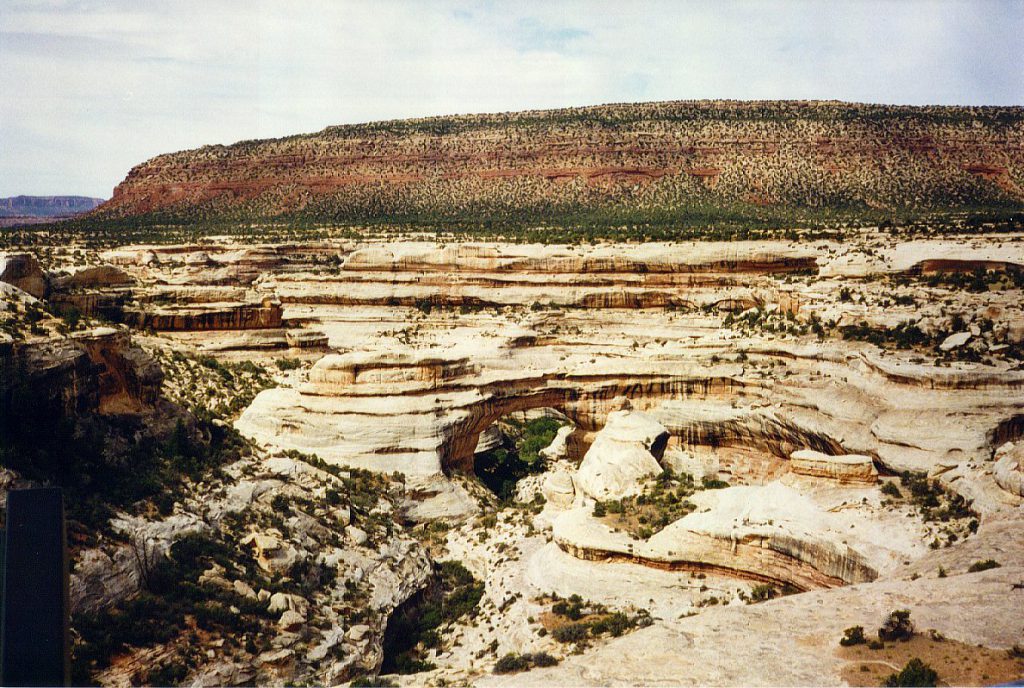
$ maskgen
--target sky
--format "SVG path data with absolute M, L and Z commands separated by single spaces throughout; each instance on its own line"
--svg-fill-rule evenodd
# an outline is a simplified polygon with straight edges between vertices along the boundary
M 907 104 L 1024 105 L 1024 0 L 754 1 L 613 0 L 575 1 L 288 0 L 0 1 L 0 196 L 77 194 L 107 198 L 132 167 L 158 154 L 210 144 L 317 131 L 331 125 L 395 118 L 675 99 L 820 99 Z

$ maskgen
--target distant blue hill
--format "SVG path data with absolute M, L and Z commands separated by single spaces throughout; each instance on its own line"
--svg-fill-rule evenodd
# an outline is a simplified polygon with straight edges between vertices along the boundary
M 65 217 L 89 211 L 101 204 L 105 199 L 79 196 L 32 196 L 20 195 L 14 197 L 0 198 L 0 217 Z

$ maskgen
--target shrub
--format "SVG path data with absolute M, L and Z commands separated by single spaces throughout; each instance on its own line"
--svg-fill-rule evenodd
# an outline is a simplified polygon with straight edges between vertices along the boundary
M 494 673 L 503 674 L 519 672 L 524 671 L 530 668 L 530 662 L 525 658 L 517 654 L 511 653 L 505 655 L 498 660 L 494 668 Z
M 552 631 L 552 637 L 559 642 L 566 643 L 578 642 L 586 639 L 589 635 L 589 625 L 582 623 L 571 623 L 558 627 Z
M 398 684 L 392 680 L 376 676 L 364 675 L 353 679 L 350 685 L 354 688 L 395 688 Z
M 170 686 L 177 685 L 184 680 L 188 672 L 188 668 L 180 661 L 176 661 L 165 665 L 157 669 L 150 671 L 145 680 L 145 684 L 156 686 Z
M 893 641 L 897 640 L 906 641 L 910 639 L 914 633 L 914 629 L 913 624 L 910 620 L 910 610 L 896 610 L 891 612 L 881 628 L 878 631 L 878 638 L 882 641 Z
M 890 482 L 884 482 L 880 488 L 880 491 L 884 494 L 896 498 L 900 498 L 903 496 L 901 491 L 899 489 L 894 483 Z
M 607 512 L 602 502 L 599 501 L 595 503 L 593 510 L 593 516 L 596 518 L 601 518 L 605 516 Z
M 558 659 L 545 652 L 539 652 L 537 653 L 529 653 L 523 657 L 535 667 L 548 667 L 556 665 L 560 662 Z
M 938 675 L 935 670 L 918 658 L 912 658 L 900 672 L 890 675 L 883 685 L 893 687 L 904 686 L 925 687 L 936 686 L 938 681 Z
M 843 638 L 838 642 L 842 646 L 847 647 L 867 643 L 866 639 L 864 635 L 864 630 L 862 626 L 854 626 L 849 628 L 845 629 Z
M 970 565 L 967 571 L 969 573 L 978 572 L 1001 567 L 1001 565 L 997 561 L 990 559 L 981 561 L 977 561 Z
M 867 643 L 868 649 L 873 650 L 879 650 L 884 649 L 885 646 L 883 642 L 876 640 L 872 640 Z
M 776 590 L 771 584 L 760 584 L 754 586 L 751 591 L 751 599 L 754 601 L 762 601 L 771 599 L 776 596 Z

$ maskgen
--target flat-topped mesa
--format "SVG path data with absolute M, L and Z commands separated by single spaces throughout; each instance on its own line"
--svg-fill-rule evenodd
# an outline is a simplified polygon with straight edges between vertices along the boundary
M 909 107 L 797 101 L 753 102 L 693 101 L 612 105 L 531 112 L 445 117 L 333 127 L 318 133 L 204 148 L 158 156 L 134 168 L 95 216 L 121 217 L 159 212 L 158 218 L 235 218 L 243 208 L 248 217 L 300 216 L 316 220 L 394 222 L 396 218 L 435 225 L 450 221 L 513 220 L 528 224 L 598 220 L 617 226 L 631 222 L 666 222 L 698 212 L 728 219 L 746 213 L 754 219 L 767 207 L 844 209 L 852 205 L 895 208 L 999 206 L 1022 199 L 1022 108 Z

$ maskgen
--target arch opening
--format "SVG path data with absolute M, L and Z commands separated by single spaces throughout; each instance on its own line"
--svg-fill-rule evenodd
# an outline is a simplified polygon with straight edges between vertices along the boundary
M 473 472 L 485 486 L 503 500 L 513 499 L 520 480 L 528 476 L 543 473 L 548 462 L 568 456 L 565 427 L 575 429 L 575 425 L 562 411 L 549 407 L 538 407 L 527 410 L 511 412 L 494 420 L 479 435 L 479 439 L 473 455 Z

